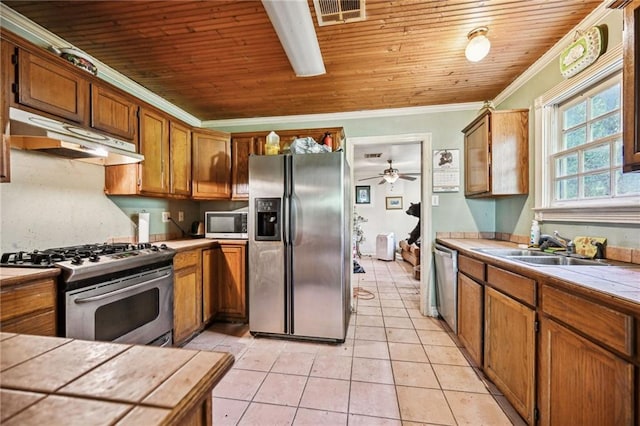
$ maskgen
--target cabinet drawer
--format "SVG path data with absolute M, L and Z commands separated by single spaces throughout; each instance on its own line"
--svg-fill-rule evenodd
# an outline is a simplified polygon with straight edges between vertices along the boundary
M 180 252 L 175 255 L 173 262 L 174 266 L 174 270 L 178 270 L 184 268 L 192 266 L 196 266 L 199 264 L 200 250 L 192 250 L 190 251 Z
M 460 255 L 458 258 L 458 269 L 463 272 L 470 276 L 479 280 L 484 281 L 485 279 L 485 265 L 483 262 L 464 256 Z
M 22 285 L 12 286 L 2 290 L 0 293 L 0 321 L 3 322 L 24 315 L 35 312 L 49 309 L 53 310 L 55 307 L 56 291 L 55 286 L 55 281 L 49 279 L 35 281 Z
M 531 306 L 535 307 L 536 303 L 536 282 L 533 280 L 514 273 L 509 272 L 489 265 L 487 268 L 487 282 L 493 287 L 502 291 L 518 300 Z
M 13 319 L 2 323 L 0 329 L 4 332 L 28 334 L 47 336 L 56 336 L 56 312 L 52 309 L 46 311 Z
M 586 300 L 549 286 L 543 284 L 542 291 L 542 299 L 541 303 L 543 312 L 553 317 L 620 352 L 629 356 L 633 355 L 632 337 L 633 333 L 633 318 L 629 315 L 618 312 L 600 304 Z

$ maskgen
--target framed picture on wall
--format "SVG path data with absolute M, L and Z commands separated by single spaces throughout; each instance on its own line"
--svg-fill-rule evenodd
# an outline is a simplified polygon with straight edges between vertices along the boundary
M 403 207 L 403 202 L 402 197 L 386 197 L 386 208 L 387 210 L 396 209 L 402 209 Z
M 370 204 L 370 186 L 356 186 L 356 204 Z

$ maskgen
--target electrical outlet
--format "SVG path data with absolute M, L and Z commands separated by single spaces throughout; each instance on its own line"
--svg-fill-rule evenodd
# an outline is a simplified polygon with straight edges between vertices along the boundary
M 432 206 L 439 206 L 439 196 L 437 195 L 432 195 Z
M 178 220 L 179 222 L 183 222 L 184 220 L 184 213 L 183 211 L 179 211 L 178 214 Z
M 170 220 L 170 212 L 162 212 L 162 222 L 169 222 Z

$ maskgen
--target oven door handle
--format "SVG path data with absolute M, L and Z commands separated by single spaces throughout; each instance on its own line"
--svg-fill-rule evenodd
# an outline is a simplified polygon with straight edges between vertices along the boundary
M 137 284 L 107 293 L 95 296 L 84 298 L 75 299 L 73 303 L 79 304 L 92 302 L 102 300 L 109 297 L 119 294 L 132 291 L 138 288 L 143 287 L 155 282 L 166 278 L 171 275 L 168 274 L 161 277 L 159 277 Z

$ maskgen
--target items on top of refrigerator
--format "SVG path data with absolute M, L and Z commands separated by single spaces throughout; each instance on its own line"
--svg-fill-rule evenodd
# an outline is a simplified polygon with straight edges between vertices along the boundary
M 280 137 L 272 130 L 267 136 L 265 146 L 265 151 L 266 155 L 278 155 L 280 151 Z
M 295 154 L 316 153 L 331 152 L 331 148 L 325 145 L 318 144 L 312 137 L 306 137 L 302 138 L 297 138 L 292 142 L 290 147 L 291 153 Z

